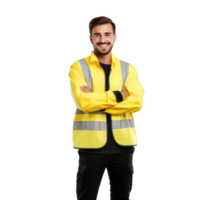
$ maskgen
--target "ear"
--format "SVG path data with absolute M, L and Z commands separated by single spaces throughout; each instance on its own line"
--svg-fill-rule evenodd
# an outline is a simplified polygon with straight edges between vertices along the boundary
M 88 35 L 88 40 L 90 45 L 92 46 L 92 36 L 90 35 Z
M 117 35 L 115 33 L 114 36 L 114 44 L 116 41 Z

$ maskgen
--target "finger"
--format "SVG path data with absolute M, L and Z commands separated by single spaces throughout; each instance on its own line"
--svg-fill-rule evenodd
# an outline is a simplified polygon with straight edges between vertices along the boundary
M 82 87 L 86 90 L 86 91 L 91 92 L 91 89 L 87 86 Z
M 87 89 L 83 88 L 81 89 L 84 93 L 88 93 L 89 91 Z
M 84 89 L 84 91 L 88 92 L 90 91 L 86 88 L 82 88 Z
M 87 93 L 87 91 L 83 89 L 81 90 L 85 93 Z
M 80 88 L 86 90 L 88 88 L 85 86 L 80 86 Z
M 86 90 L 85 89 L 81 87 L 81 89 L 80 87 L 81 91 L 86 92 Z
M 83 91 L 84 90 L 86 92 L 92 92 L 90 88 L 89 87 L 89 86 L 84 85 L 79 87 L 81 88 L 80 89 Z

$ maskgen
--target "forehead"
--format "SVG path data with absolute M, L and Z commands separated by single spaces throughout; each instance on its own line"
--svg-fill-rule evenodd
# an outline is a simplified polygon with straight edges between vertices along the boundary
M 112 25 L 109 23 L 107 24 L 103 24 L 94 26 L 92 30 L 92 34 L 99 32 L 100 33 L 110 32 L 113 33 Z

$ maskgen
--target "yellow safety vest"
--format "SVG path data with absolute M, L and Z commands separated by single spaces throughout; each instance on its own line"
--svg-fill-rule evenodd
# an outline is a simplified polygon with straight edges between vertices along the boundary
M 141 110 L 143 103 L 143 98 L 144 90 L 139 81 L 136 69 L 130 64 L 116 58 L 112 52 L 111 53 L 112 62 L 109 80 L 109 90 L 106 92 L 105 81 L 105 73 L 98 60 L 93 50 L 90 56 L 84 58 L 77 61 L 72 64 L 69 71 L 71 94 L 77 108 L 75 114 L 73 124 L 73 148 L 78 149 L 100 149 L 107 143 L 107 128 L 106 113 L 111 114 L 113 136 L 117 144 L 121 146 L 137 146 L 137 141 L 134 120 L 132 113 Z M 118 102 L 113 91 L 122 91 L 126 89 L 129 93 L 129 95 L 124 101 Z M 81 90 L 80 86 L 84 85 L 89 86 L 92 92 L 86 93 Z

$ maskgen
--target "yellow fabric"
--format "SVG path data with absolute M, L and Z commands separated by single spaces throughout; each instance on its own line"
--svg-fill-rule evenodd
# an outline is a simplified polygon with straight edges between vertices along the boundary
M 106 143 L 107 137 L 107 131 L 97 131 L 99 132 L 92 130 L 74 130 L 73 133 L 73 147 L 78 148 L 99 148 L 103 147 Z
M 98 60 L 93 50 L 90 56 L 86 57 L 85 60 L 90 68 L 92 79 L 92 84 L 93 92 L 88 93 L 84 93 L 80 88 L 80 86 L 87 85 L 87 83 L 81 68 L 79 61 L 74 62 L 71 66 L 69 72 L 71 94 L 77 108 L 85 112 L 88 112 L 88 114 L 75 114 L 74 118 L 74 122 L 84 121 L 90 123 L 97 121 L 106 122 L 106 116 L 101 114 L 92 114 L 92 112 L 100 110 L 105 109 L 105 113 L 111 114 L 112 121 L 119 120 L 133 119 L 133 113 L 138 111 L 142 109 L 143 103 L 143 98 L 144 90 L 138 79 L 138 75 L 136 69 L 129 63 L 129 70 L 127 78 L 124 87 L 129 92 L 129 96 L 123 101 L 118 103 L 114 94 L 113 91 L 121 91 L 122 85 L 122 75 L 120 61 L 119 59 L 115 57 L 111 51 L 112 64 L 111 62 L 111 69 L 109 79 L 109 90 L 105 92 L 105 73 Z M 73 130 L 73 148 L 91 148 L 95 149 L 102 148 L 106 144 L 107 138 L 107 130 Z M 137 140 L 136 136 L 135 127 L 127 128 L 113 129 L 113 135 L 115 140 L 119 145 L 126 146 L 133 145 L 137 145 Z

